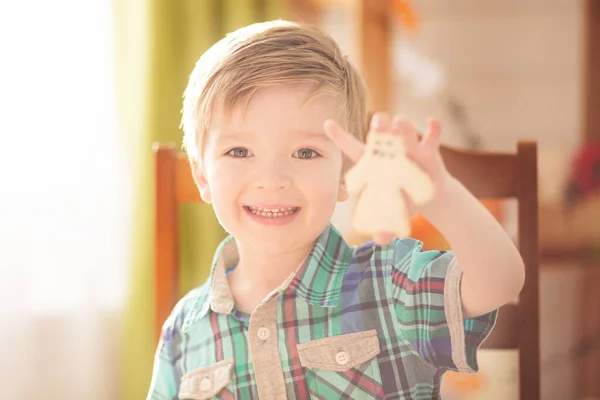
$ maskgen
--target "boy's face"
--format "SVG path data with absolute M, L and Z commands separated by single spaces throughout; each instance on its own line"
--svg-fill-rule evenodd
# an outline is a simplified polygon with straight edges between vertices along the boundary
M 222 109 L 216 108 L 205 141 L 202 172 L 196 171 L 196 178 L 204 201 L 212 203 L 219 221 L 237 240 L 254 249 L 272 254 L 285 252 L 311 244 L 325 227 L 331 218 L 336 202 L 346 200 L 347 194 L 342 181 L 342 153 L 325 135 L 323 127 L 325 119 L 336 118 L 336 101 L 330 96 L 318 96 L 306 102 L 311 93 L 309 85 L 283 85 L 256 91 L 244 114 L 238 107 L 225 114 Z

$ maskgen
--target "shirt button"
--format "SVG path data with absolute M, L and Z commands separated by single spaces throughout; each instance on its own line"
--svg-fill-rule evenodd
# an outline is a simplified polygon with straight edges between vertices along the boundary
M 260 327 L 257 332 L 257 335 L 260 340 L 266 341 L 270 336 L 270 331 L 268 328 L 264 327 Z
M 344 365 L 348 363 L 350 359 L 350 357 L 348 353 L 344 351 L 341 351 L 337 353 L 335 358 L 337 363 L 340 365 Z
M 211 380 L 207 377 L 203 377 L 200 383 L 200 389 L 202 392 L 206 392 L 211 390 L 211 385 L 212 387 Z

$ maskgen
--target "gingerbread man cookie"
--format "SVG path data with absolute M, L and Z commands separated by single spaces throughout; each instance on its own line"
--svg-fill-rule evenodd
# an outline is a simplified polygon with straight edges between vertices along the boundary
M 353 218 L 353 227 L 361 233 L 372 235 L 378 233 L 386 232 L 393 233 L 399 237 L 404 237 L 410 234 L 410 216 L 402 192 L 403 191 L 409 196 L 415 204 L 422 204 L 428 201 L 433 197 L 434 189 L 431 179 L 421 168 L 406 156 L 406 150 L 404 140 L 400 135 L 376 132 L 370 132 L 367 138 L 365 153 L 358 162 L 346 175 L 346 185 L 350 194 L 358 196 Z

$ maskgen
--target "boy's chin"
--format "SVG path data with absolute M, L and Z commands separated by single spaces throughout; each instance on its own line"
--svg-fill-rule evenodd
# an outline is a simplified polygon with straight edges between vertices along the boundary
M 313 246 L 314 242 L 321 232 L 308 232 L 299 225 L 294 226 L 280 227 L 261 226 L 257 227 L 238 227 L 237 235 L 233 234 L 236 239 L 255 251 L 270 255 L 276 255 L 287 254 L 296 251 L 302 250 L 309 246 Z
M 253 247 L 262 253 L 274 256 L 284 254 L 288 254 L 294 251 L 299 247 L 299 243 L 290 241 L 280 240 L 273 240 L 271 241 L 266 240 L 256 243 L 255 242 Z
M 246 231 L 246 234 L 235 236 L 238 243 L 246 248 L 256 254 L 261 254 L 274 257 L 292 253 L 302 249 L 310 245 L 304 240 L 297 240 L 300 238 L 290 237 L 282 237 L 282 235 L 262 235 L 258 237 Z

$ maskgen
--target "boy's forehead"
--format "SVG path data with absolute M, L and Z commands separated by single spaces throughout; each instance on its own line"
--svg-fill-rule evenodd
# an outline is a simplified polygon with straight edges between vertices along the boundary
M 284 131 L 302 136 L 324 136 L 323 124 L 325 120 L 336 117 L 337 111 L 336 102 L 333 97 L 324 95 L 311 96 L 311 92 L 302 87 L 288 85 L 278 87 L 266 88 L 256 91 L 247 104 L 236 104 L 228 110 L 221 104 L 215 108 L 211 122 L 211 130 L 216 130 L 224 134 L 233 135 L 243 133 L 260 132 L 266 130 L 275 130 Z
M 275 133 L 280 137 L 295 138 L 299 139 L 318 140 L 329 142 L 331 141 L 327 135 L 321 131 L 295 130 L 291 129 L 289 130 L 281 131 Z M 269 134 L 264 130 L 232 130 L 222 129 L 217 131 L 217 138 L 224 139 L 249 139 Z

